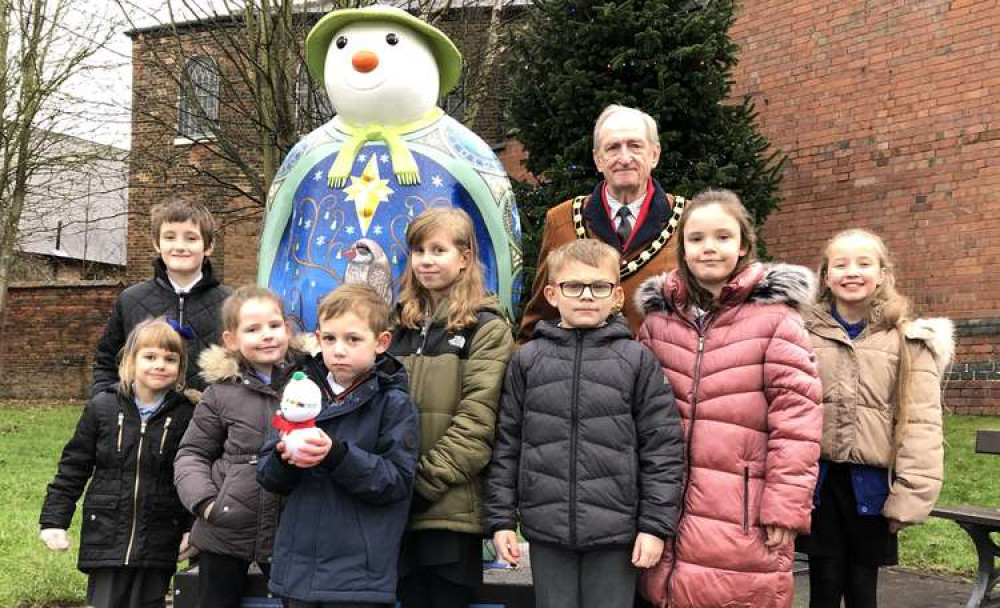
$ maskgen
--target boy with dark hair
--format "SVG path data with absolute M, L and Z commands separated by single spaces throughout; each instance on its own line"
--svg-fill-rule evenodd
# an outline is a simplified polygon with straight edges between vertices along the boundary
M 214 277 L 208 256 L 212 253 L 215 225 L 211 213 L 201 204 L 173 200 L 154 207 L 151 211 L 151 230 L 153 243 L 158 256 L 154 261 L 154 277 L 125 289 L 116 300 L 104 332 L 98 343 L 93 369 L 92 395 L 114 390 L 118 382 L 118 356 L 131 330 L 139 323 L 149 318 L 164 316 L 186 341 L 189 363 L 186 375 L 186 386 L 202 390 L 205 385 L 199 374 L 199 353 L 219 341 L 221 329 L 221 303 L 232 292 Z
M 286 599 L 287 608 L 322 608 L 394 605 L 400 540 L 407 522 L 419 447 L 417 411 L 407 392 L 407 376 L 401 363 L 386 353 L 391 337 L 388 331 L 390 310 L 388 305 L 371 287 L 348 283 L 324 297 L 319 304 L 317 336 L 322 352 L 306 363 L 306 374 L 323 392 L 323 409 L 314 421 L 322 436 L 311 439 L 292 457 L 274 433 L 266 443 L 258 461 L 257 480 L 265 489 L 288 496 L 277 530 L 269 589 Z

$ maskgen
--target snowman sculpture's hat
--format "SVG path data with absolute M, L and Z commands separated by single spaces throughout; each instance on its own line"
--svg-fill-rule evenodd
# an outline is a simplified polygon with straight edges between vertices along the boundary
M 324 68 L 328 47 L 338 31 L 350 24 L 360 22 L 387 22 L 406 26 L 421 35 L 431 50 L 437 64 L 439 73 L 440 95 L 445 95 L 458 83 L 461 73 L 462 55 L 452 41 L 440 30 L 399 8 L 381 5 L 373 5 L 365 8 L 335 10 L 323 17 L 312 29 L 306 38 L 306 61 L 308 69 L 314 81 L 322 85 L 324 80 Z

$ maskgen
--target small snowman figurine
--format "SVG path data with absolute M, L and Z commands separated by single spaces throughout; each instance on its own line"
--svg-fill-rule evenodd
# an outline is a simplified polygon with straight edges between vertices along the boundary
M 459 82 L 463 59 L 452 41 L 443 32 L 398 8 L 377 5 L 359 9 L 338 9 L 324 16 L 309 33 L 306 43 L 306 64 L 313 79 L 323 84 L 337 116 L 302 139 L 287 155 L 271 187 L 259 250 L 258 283 L 269 287 L 283 298 L 288 315 L 306 332 L 315 329 L 317 300 L 348 279 L 348 266 L 359 241 L 374 242 L 384 251 L 391 274 L 391 291 L 397 295 L 406 260 L 405 231 L 410 222 L 428 207 L 453 206 L 466 210 L 474 221 L 487 288 L 496 294 L 509 314 L 514 314 L 521 283 L 520 222 L 509 180 L 500 161 L 485 142 L 437 106 L 438 97 L 449 92 Z
M 315 427 L 315 419 L 322 407 L 322 395 L 320 389 L 300 371 L 296 371 L 284 389 L 280 405 L 280 411 L 272 418 L 272 425 L 280 431 L 282 440 L 285 444 L 285 451 L 294 458 L 309 437 L 320 437 L 320 430 Z

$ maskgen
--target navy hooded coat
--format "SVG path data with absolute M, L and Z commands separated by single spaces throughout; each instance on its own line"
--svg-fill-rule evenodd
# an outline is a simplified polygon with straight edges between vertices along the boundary
M 268 490 L 288 496 L 277 530 L 269 589 L 282 597 L 311 602 L 395 603 L 399 542 L 407 521 L 419 446 L 418 413 L 408 394 L 405 368 L 391 356 L 379 355 L 373 373 L 339 399 L 333 399 L 319 355 L 305 367 L 309 376 L 324 392 L 324 406 L 315 424 L 335 441 L 324 462 L 305 470 L 286 463 L 275 449 L 279 440 L 274 430 L 262 450 L 257 472 L 258 482 Z

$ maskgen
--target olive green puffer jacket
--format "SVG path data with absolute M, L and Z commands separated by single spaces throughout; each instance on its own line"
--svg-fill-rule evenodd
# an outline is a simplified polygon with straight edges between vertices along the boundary
M 447 331 L 446 326 L 448 303 L 446 299 L 439 305 L 430 323 L 419 330 L 402 327 L 395 330 L 390 352 L 404 364 L 409 377 L 410 395 L 420 410 L 421 452 L 415 484 L 416 503 L 422 498 L 431 504 L 427 510 L 413 515 L 410 524 L 412 530 L 440 529 L 473 534 L 483 534 L 484 469 L 490 460 L 494 441 L 496 417 L 503 380 L 513 347 L 512 331 L 496 301 L 491 299 L 478 311 L 476 325 L 457 331 Z

